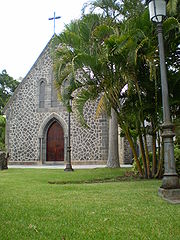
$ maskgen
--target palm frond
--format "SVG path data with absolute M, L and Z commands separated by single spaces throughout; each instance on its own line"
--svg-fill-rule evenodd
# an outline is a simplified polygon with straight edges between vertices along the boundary
M 138 56 L 138 52 L 148 41 L 148 37 L 147 37 L 143 39 L 138 45 L 135 50 L 135 59 L 134 60 L 136 66 Z
M 176 14 L 177 12 L 177 10 L 178 0 L 169 0 L 167 5 L 167 9 L 168 13 L 172 16 Z
M 107 102 L 105 95 L 106 94 L 102 94 L 102 97 L 101 95 L 99 102 L 98 100 L 98 105 L 97 105 L 95 118 L 98 118 L 100 115 L 101 114 L 105 112 L 106 110 L 106 100 Z
M 96 92 L 95 86 L 91 87 L 87 88 L 89 89 L 81 89 L 78 93 L 75 99 L 75 105 L 77 116 L 79 120 L 84 127 L 88 127 L 87 122 L 84 117 L 84 107 L 87 101 L 90 100 L 95 100 L 98 96 L 99 94 L 97 90 Z
M 174 29 L 178 29 L 180 32 L 180 24 L 177 19 L 173 17 L 170 17 L 166 19 L 163 23 L 163 28 L 165 36 L 168 32 L 169 32 Z

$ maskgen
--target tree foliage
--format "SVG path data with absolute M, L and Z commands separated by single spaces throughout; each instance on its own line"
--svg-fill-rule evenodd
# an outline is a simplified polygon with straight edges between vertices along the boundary
M 61 89 L 64 81 L 68 79 L 69 83 L 68 92 L 61 98 L 68 100 L 72 94 L 75 94 L 76 107 L 79 113 L 79 117 L 84 124 L 83 111 L 84 104 L 90 99 L 100 98 L 99 107 L 108 110 L 112 108 L 116 111 L 119 124 L 131 147 L 138 170 L 140 175 L 147 178 L 156 177 L 161 174 L 162 159 L 160 135 L 160 126 L 162 122 L 161 95 L 161 90 L 159 68 L 158 45 L 157 38 L 155 32 L 155 26 L 150 22 L 148 11 L 143 4 L 143 1 L 134 0 L 133 3 L 138 8 L 134 11 L 131 5 L 133 1 L 120 1 L 112 0 L 106 1 L 100 0 L 91 2 L 91 13 L 83 16 L 78 20 L 73 22 L 65 28 L 64 32 L 57 37 L 59 46 L 57 48 L 54 60 L 55 65 L 55 75 L 57 86 Z M 179 62 L 179 23 L 177 18 L 171 17 L 163 23 L 166 51 L 166 58 L 168 65 L 168 72 L 170 87 L 170 96 L 172 96 L 171 107 L 175 117 L 177 118 L 179 101 L 177 87 L 179 83 L 178 79 L 179 73 L 178 60 Z M 147 141 L 147 135 L 152 135 L 152 164 L 150 163 L 149 152 Z M 142 162 L 141 165 L 137 150 L 137 139 L 139 144 Z M 101 14 L 92 13 L 98 8 L 102 10 Z M 127 14 L 127 5 L 129 10 Z
M 6 70 L 3 70 L 1 74 L 0 72 L 0 148 L 1 150 L 5 150 L 5 118 L 6 117 L 2 116 L 3 107 L 4 108 L 9 99 L 12 95 L 19 83 L 19 82 L 15 80 L 7 74 Z
M 10 77 L 6 71 L 7 70 L 3 70 L 1 74 L 0 72 L 0 114 L 2 114 L 2 111 L 7 102 L 12 95 L 19 83 L 19 82 L 15 80 L 11 77 Z

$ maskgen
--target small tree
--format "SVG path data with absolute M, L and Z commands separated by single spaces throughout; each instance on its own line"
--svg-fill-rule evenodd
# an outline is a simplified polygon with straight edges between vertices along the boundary
M 3 70 L 1 74 L 0 72 L 0 150 L 5 150 L 5 125 L 6 121 L 4 116 L 2 116 L 2 111 L 9 99 L 12 95 L 19 83 L 7 74 L 6 70 Z
M 19 83 L 19 82 L 15 80 L 7 74 L 6 70 L 3 70 L 1 74 L 0 72 L 0 114 L 2 114 L 2 111 L 3 109 L 10 97 L 12 95 Z

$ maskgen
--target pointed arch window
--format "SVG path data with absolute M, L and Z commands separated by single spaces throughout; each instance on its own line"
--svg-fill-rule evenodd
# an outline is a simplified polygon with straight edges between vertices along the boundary
M 43 80 L 40 81 L 39 92 L 39 108 L 44 108 L 45 102 L 45 81 Z

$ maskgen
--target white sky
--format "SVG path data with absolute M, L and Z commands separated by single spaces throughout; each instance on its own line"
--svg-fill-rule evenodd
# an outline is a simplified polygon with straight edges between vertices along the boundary
M 0 71 L 1 73 L 3 69 L 6 69 L 8 74 L 14 78 L 17 79 L 26 75 L 44 48 L 52 36 L 54 32 L 54 24 L 53 20 L 50 21 L 47 19 L 54 16 L 54 11 L 56 12 L 56 16 L 61 16 L 61 19 L 56 20 L 56 34 L 60 33 L 63 29 L 65 24 L 69 23 L 71 19 L 80 18 L 81 11 L 83 4 L 88 0 L 0 0 Z

